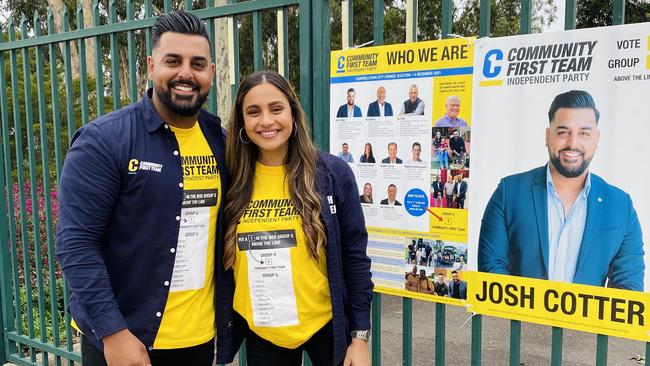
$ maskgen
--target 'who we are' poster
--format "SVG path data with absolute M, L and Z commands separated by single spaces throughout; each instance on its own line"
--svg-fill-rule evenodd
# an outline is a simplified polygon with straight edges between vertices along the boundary
M 369 235 L 368 254 L 371 258 L 373 279 L 377 291 L 399 295 L 461 304 L 467 297 L 466 273 L 468 258 L 467 231 L 467 211 L 472 204 L 471 189 L 472 100 L 473 39 L 448 40 L 335 51 L 331 55 L 330 151 L 348 163 L 355 174 Z

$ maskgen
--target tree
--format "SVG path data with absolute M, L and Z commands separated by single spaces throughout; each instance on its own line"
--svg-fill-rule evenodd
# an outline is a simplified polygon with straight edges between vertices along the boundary
M 612 9 L 610 0 L 581 0 L 577 2 L 577 8 L 576 27 L 581 28 L 598 27 L 612 25 Z M 626 0 L 625 5 L 625 24 L 645 22 L 650 21 L 650 3 L 646 0 Z

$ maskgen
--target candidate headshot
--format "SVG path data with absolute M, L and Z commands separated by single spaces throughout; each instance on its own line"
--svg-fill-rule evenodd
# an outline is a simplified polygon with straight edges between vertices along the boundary
M 461 103 L 459 96 L 452 95 L 447 98 L 445 106 L 446 112 L 439 120 L 435 122 L 434 127 L 467 127 L 468 125 L 466 121 L 458 117 L 460 110 Z
M 368 182 L 367 181 L 364 185 L 363 192 L 360 196 L 360 202 L 363 203 L 373 204 L 372 191 L 372 185 Z
M 388 157 L 382 159 L 381 163 L 388 164 L 401 164 L 404 162 L 399 158 L 397 156 L 397 144 L 394 142 L 392 142 L 388 144 Z
M 393 112 L 391 104 L 385 101 L 386 95 L 386 89 L 381 85 L 377 90 L 377 100 L 369 104 L 367 114 L 368 117 L 393 116 Z
M 417 85 L 413 84 L 409 88 L 409 98 L 401 104 L 400 115 L 424 115 L 424 111 L 425 105 L 423 101 L 419 98 L 419 94 Z
M 356 92 L 355 92 L 354 88 L 349 88 L 346 95 L 347 103 L 340 106 L 337 112 L 336 116 L 337 118 L 356 117 L 362 117 L 362 113 L 360 107 L 356 106 L 355 103 Z
M 423 159 L 422 161 L 421 156 L 422 149 L 421 144 L 418 142 L 414 142 L 412 145 L 412 158 L 407 162 L 410 163 L 414 163 L 418 164 L 419 163 L 423 163 Z
M 388 185 L 387 194 L 388 197 L 382 200 L 381 200 L 380 204 L 382 205 L 401 206 L 403 205 L 397 200 L 396 199 L 397 193 L 397 189 L 396 185 L 392 184 Z
M 479 236 L 478 267 L 481 271 L 640 291 L 644 289 L 644 253 L 641 227 L 630 196 L 620 189 L 609 184 L 588 168 L 596 152 L 600 136 L 598 125 L 600 114 L 591 95 L 585 91 L 573 90 L 556 96 L 550 105 L 545 139 L 549 157 L 546 165 L 502 179 L 487 205 L 483 217 Z

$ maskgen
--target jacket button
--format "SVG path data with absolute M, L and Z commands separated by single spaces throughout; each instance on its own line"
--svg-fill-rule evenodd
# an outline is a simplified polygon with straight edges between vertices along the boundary
M 161 315 L 161 312 L 156 312 L 155 316 L 156 314 L 156 317 L 161 317 L 162 313 Z
M 182 188 L 184 185 L 182 182 L 177 185 Z
M 180 221 L 181 217 L 180 216 L 176 216 L 176 221 Z
M 169 286 L 170 282 L 168 281 L 164 281 L 164 286 Z
M 174 248 L 170 248 L 170 252 L 173 253 L 175 253 L 176 249 Z
M 177 156 L 178 154 L 179 156 L 179 152 L 175 150 L 174 152 L 173 150 L 173 155 Z

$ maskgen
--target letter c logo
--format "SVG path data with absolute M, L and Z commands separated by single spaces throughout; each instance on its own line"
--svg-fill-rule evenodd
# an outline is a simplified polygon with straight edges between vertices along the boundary
M 343 69 L 345 66 L 345 62 L 344 64 L 345 58 L 344 56 L 340 56 L 338 59 L 337 66 L 338 69 Z
M 493 49 L 486 53 L 484 61 L 483 70 L 483 75 L 487 78 L 493 78 L 497 76 L 501 71 L 501 66 L 492 65 L 498 61 L 503 60 L 503 52 L 499 49 Z
M 128 171 L 133 172 L 137 171 L 139 166 L 139 161 L 136 159 L 131 159 L 129 162 L 128 167 Z

